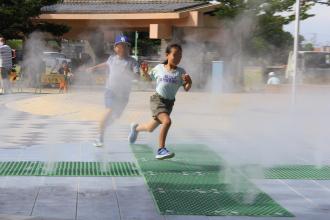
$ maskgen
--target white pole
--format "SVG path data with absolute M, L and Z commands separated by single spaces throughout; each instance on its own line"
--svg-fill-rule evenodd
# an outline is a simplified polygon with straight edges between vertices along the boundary
M 293 60 L 293 66 L 292 85 L 292 104 L 295 104 L 296 98 L 296 78 L 298 70 L 298 60 L 299 46 L 299 42 L 300 24 L 300 0 L 296 0 L 295 21 L 295 26 L 294 41 Z
M 138 31 L 136 31 L 135 34 L 135 44 L 134 55 L 137 60 L 138 60 Z

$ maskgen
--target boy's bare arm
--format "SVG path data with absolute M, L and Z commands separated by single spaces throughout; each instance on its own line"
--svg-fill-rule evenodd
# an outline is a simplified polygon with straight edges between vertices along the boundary
M 88 71 L 94 71 L 95 69 L 106 68 L 108 66 L 107 62 L 103 62 L 105 63 L 101 63 L 92 67 L 87 68 Z

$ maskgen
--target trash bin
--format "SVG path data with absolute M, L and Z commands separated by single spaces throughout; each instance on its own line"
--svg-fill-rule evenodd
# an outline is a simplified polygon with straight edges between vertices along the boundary
M 224 84 L 223 86 L 224 81 L 223 72 L 224 66 L 224 62 L 222 61 L 212 61 L 212 74 L 211 89 L 212 93 L 218 94 L 222 92 L 223 92 Z

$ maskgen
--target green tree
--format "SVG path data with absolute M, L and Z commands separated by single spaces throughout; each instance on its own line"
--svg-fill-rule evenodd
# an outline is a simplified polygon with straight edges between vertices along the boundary
M 306 44 L 301 44 L 301 49 L 299 50 L 306 51 L 313 51 L 314 49 L 314 45 L 311 43 L 304 43 Z
M 54 4 L 60 0 L 0 0 L 0 34 L 9 39 L 14 39 L 12 38 L 20 39 L 24 38 L 34 31 L 38 30 L 44 32 L 48 32 L 56 36 L 60 36 L 69 31 L 68 27 L 64 25 L 51 24 L 46 22 L 38 22 L 35 20 L 41 13 L 41 8 L 44 6 Z
M 329 7 L 330 3 L 330 0 L 312 0 L 312 2 L 320 4 L 328 5 Z
M 159 39 L 150 39 L 149 36 L 149 32 L 139 32 L 138 35 L 138 56 L 148 56 L 157 55 L 161 42 Z M 125 35 L 128 36 L 131 41 L 132 45 L 132 48 L 134 48 L 135 38 L 135 32 L 124 32 Z
M 295 19 L 294 11 L 294 7 L 296 0 L 221 0 L 221 6 L 214 14 L 224 21 L 226 28 L 233 32 L 233 35 L 244 35 L 240 31 L 242 31 L 242 27 L 237 27 L 241 30 L 232 30 L 240 19 L 244 21 L 247 17 L 253 20 L 253 25 L 250 26 L 246 35 L 237 40 L 244 41 L 236 44 L 237 45 L 242 45 L 242 52 L 252 57 L 260 57 L 266 54 L 271 55 L 270 60 L 277 62 L 285 62 L 287 58 L 288 52 L 292 49 L 293 39 L 292 35 L 288 32 L 284 31 L 283 27 L 291 22 Z M 302 1 L 301 12 L 301 19 L 303 20 L 313 16 L 307 12 L 314 4 L 321 1 L 308 0 L 306 1 Z M 330 0 L 321 2 L 325 3 L 330 3 Z

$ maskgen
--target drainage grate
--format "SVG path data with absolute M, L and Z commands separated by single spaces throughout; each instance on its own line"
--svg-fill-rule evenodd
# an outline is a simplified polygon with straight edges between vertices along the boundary
M 224 167 L 224 162 L 213 152 L 203 145 L 176 145 L 172 147 L 176 153 L 176 157 L 170 160 L 160 161 L 154 159 L 153 150 L 145 145 L 134 145 L 132 148 L 148 185 L 160 212 L 167 215 L 199 215 L 222 216 L 283 216 L 290 217 L 294 216 L 278 204 L 238 172 L 232 169 L 228 172 Z
M 0 176 L 138 176 L 139 172 L 135 164 L 131 162 L 112 162 L 108 163 L 94 162 L 55 162 L 49 163 L 38 161 L 10 161 L 8 162 L 0 162 Z
M 270 179 L 302 179 L 323 180 L 330 180 L 330 166 L 316 167 L 318 166 L 308 165 L 290 165 L 288 166 L 281 166 L 272 168 L 268 168 L 264 170 L 264 172 L 265 178 Z

